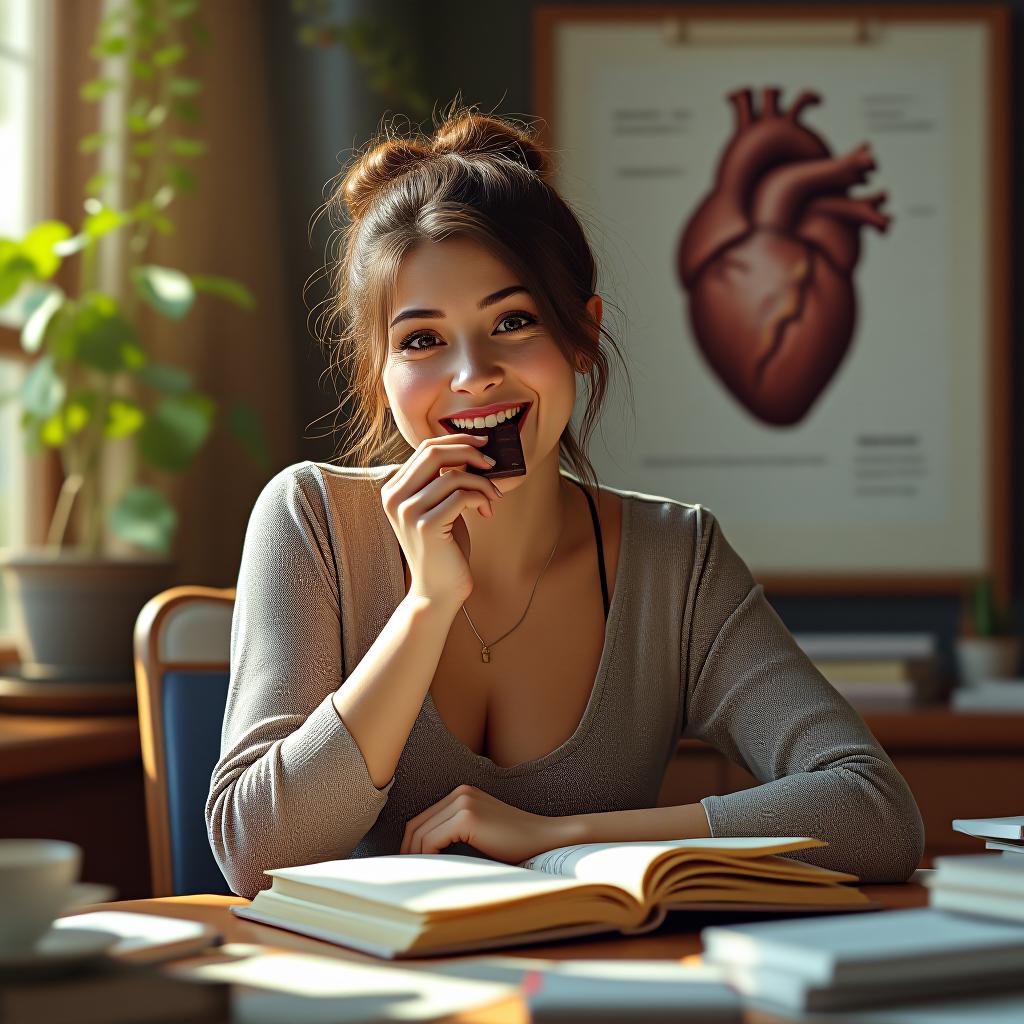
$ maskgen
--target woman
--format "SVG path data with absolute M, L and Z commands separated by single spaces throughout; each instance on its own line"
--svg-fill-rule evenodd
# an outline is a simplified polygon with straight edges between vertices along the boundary
M 463 108 L 451 112 L 432 140 L 387 138 L 355 160 L 331 201 L 350 215 L 334 283 L 354 427 L 343 467 L 306 461 L 279 472 L 258 498 L 245 537 L 232 630 L 230 691 L 206 812 L 212 849 L 234 891 L 249 898 L 270 883 L 264 869 L 336 858 L 447 850 L 511 862 L 569 843 L 730 836 L 812 836 L 830 845 L 790 856 L 877 882 L 906 880 L 923 849 L 923 822 L 907 785 L 861 720 L 804 656 L 708 508 L 598 484 L 583 449 L 603 402 L 613 340 L 604 327 L 594 261 L 579 221 L 550 185 L 548 157 L 522 127 Z M 761 780 L 749 790 L 664 809 L 654 805 L 680 735 L 705 739 Z M 496 406 L 515 414 L 527 471 L 491 480 L 481 446 L 498 421 Z M 579 445 L 569 425 L 579 375 L 587 375 L 591 391 Z

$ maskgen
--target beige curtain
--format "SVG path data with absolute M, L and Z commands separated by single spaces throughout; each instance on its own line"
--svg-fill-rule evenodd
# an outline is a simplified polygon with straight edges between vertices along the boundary
M 306 337 L 287 322 L 276 159 L 271 136 L 263 6 L 247 0 L 203 2 L 203 16 L 211 38 L 208 49 L 193 46 L 180 71 L 203 80 L 202 122 L 191 129 L 207 142 L 207 154 L 190 162 L 199 183 L 196 194 L 177 197 L 167 212 L 177 227 L 174 235 L 155 235 L 145 254 L 146 261 L 194 273 L 225 275 L 243 282 L 256 298 L 257 308 L 250 312 L 203 294 L 183 321 L 171 321 L 145 307 L 135 323 L 152 358 L 189 370 L 197 388 L 219 403 L 218 426 L 190 468 L 181 474 L 158 473 L 141 464 L 133 468 L 131 448 L 124 443 L 109 460 L 104 477 L 110 501 L 127 482 L 149 483 L 163 491 L 179 512 L 179 527 L 174 550 L 178 563 L 173 582 L 228 586 L 235 584 L 246 522 L 256 497 L 270 475 L 299 458 L 299 432 L 293 398 L 293 339 Z M 103 5 L 99 0 L 59 4 L 58 89 L 62 104 L 61 147 L 68 157 L 96 110 L 77 99 L 78 83 L 96 74 L 96 63 L 85 56 Z M 225 425 L 228 406 L 235 399 L 245 399 L 259 410 L 267 433 L 271 459 L 269 472 L 257 468 Z M 56 185 L 61 214 L 77 224 L 81 216 L 82 184 L 96 167 L 76 155 Z M 110 551 L 128 551 L 108 534 Z

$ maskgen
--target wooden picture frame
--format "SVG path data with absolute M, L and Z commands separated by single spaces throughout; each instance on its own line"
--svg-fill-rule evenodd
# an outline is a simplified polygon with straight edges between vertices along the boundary
M 599 430 L 589 453 L 600 476 L 610 485 L 707 505 L 766 590 L 781 594 L 962 594 L 981 575 L 991 575 L 998 598 L 1010 598 L 1009 108 L 1010 18 L 1003 5 L 902 7 L 731 6 L 537 7 L 533 16 L 535 71 L 532 109 L 539 140 L 555 152 L 555 186 L 580 216 L 598 260 L 606 327 L 618 327 L 608 313 L 637 302 L 617 339 L 634 375 L 636 404 L 615 405 L 614 378 Z M 699 198 L 715 192 L 732 122 L 738 136 L 741 98 L 728 119 L 727 82 L 736 93 L 748 88 L 764 116 L 803 106 L 802 90 L 826 99 L 799 117 L 840 157 L 867 139 L 876 158 L 869 181 L 854 184 L 851 199 L 866 200 L 865 190 L 884 190 L 890 221 L 902 226 L 902 234 L 861 231 L 858 262 L 850 274 L 858 317 L 845 355 L 802 419 L 788 425 L 765 421 L 767 405 L 750 412 L 706 354 L 738 333 L 703 327 L 706 338 L 694 335 L 696 291 L 686 294 L 669 247 L 696 218 Z M 926 459 L 901 465 L 870 450 L 874 437 L 897 437 L 902 414 Z M 830 468 L 800 470 L 798 433 L 823 439 L 824 468 L 849 460 L 849 479 Z M 688 428 L 667 443 L 692 446 L 690 457 L 658 461 L 658 448 L 678 423 Z M 648 433 L 650 454 L 639 460 L 624 436 L 633 422 Z M 925 480 L 915 488 L 866 484 L 872 472 Z M 917 98 L 948 116 L 914 119 L 911 100 Z M 654 128 L 631 134 L 622 127 L 646 111 Z M 682 124 L 689 126 L 691 142 L 657 142 Z M 927 351 L 931 362 L 915 374 L 912 357 Z M 697 456 L 717 450 L 714 473 Z M 905 82 L 902 102 L 887 84 Z M 933 194 L 956 198 L 944 205 L 930 201 Z M 903 124 L 902 138 L 882 117 Z M 746 450 L 765 459 L 744 464 Z

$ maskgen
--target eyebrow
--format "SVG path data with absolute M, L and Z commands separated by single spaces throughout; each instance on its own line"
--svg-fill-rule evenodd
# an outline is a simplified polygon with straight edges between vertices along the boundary
M 397 315 L 389 326 L 389 330 L 402 321 L 410 319 L 432 318 L 445 319 L 446 315 L 443 311 L 435 309 L 406 309 Z M 508 296 L 522 292 L 530 295 L 529 289 L 520 284 L 514 284 L 499 290 L 487 296 L 478 303 L 478 308 L 482 310 L 501 301 Z

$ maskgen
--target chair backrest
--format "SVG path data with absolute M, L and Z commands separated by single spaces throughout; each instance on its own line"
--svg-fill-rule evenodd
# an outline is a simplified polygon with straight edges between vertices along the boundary
M 220 755 L 220 741 L 229 680 L 230 629 L 235 596 L 235 588 L 219 589 L 200 586 L 179 586 L 164 591 L 150 599 L 138 614 L 134 632 L 134 654 L 151 865 L 153 897 L 202 893 L 231 894 L 230 888 L 212 854 L 205 821 L 205 806 L 213 770 Z

